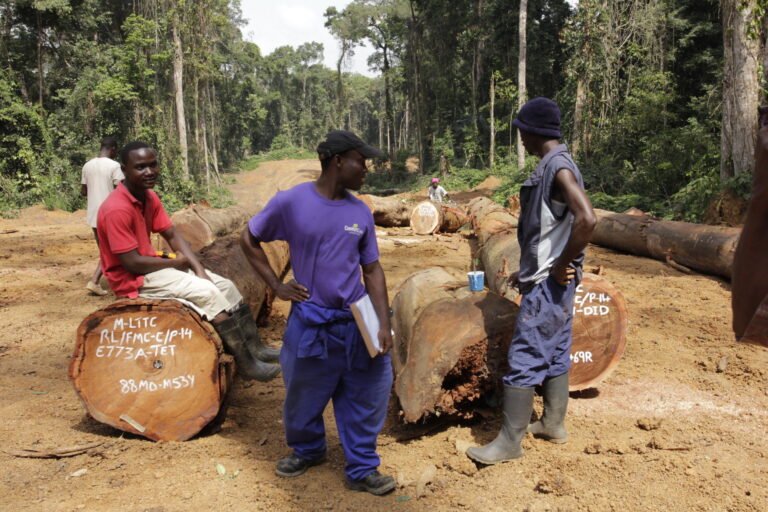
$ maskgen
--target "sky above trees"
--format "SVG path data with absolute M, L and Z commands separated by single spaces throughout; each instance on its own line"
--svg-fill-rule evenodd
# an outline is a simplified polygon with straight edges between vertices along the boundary
M 242 15 L 247 21 L 247 26 L 242 28 L 244 38 L 257 44 L 264 55 L 270 54 L 275 48 L 286 45 L 296 48 L 304 43 L 313 41 L 322 43 L 324 48 L 324 65 L 334 70 L 339 53 L 338 42 L 325 27 L 324 11 L 332 5 L 341 11 L 349 4 L 351 0 L 281 0 L 277 2 L 270 0 L 241 0 Z M 368 71 L 367 58 L 373 52 L 368 46 L 356 47 L 354 56 L 350 57 L 347 64 L 349 71 L 372 77 L 379 73 Z

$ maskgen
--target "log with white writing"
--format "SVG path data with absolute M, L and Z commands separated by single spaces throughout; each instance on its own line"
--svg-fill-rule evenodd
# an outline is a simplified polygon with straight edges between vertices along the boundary
M 69 374 L 78 395 L 93 418 L 105 424 L 155 440 L 182 441 L 191 438 L 223 412 L 223 403 L 232 381 L 234 365 L 232 358 L 223 352 L 221 341 L 211 325 L 178 301 L 168 300 L 137 299 L 118 301 L 87 316 L 78 327 L 75 349 L 70 363 Z

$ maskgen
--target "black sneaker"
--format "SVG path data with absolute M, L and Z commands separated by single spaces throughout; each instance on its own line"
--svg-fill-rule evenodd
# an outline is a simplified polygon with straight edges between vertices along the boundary
M 325 455 L 312 459 L 304 459 L 293 454 L 289 455 L 289 456 L 279 460 L 276 465 L 275 473 L 280 477 L 289 478 L 298 476 L 302 474 L 310 467 L 318 465 L 325 461 Z
M 348 489 L 356 491 L 364 491 L 379 496 L 394 490 L 396 483 L 393 477 L 380 474 L 376 469 L 361 480 L 353 480 L 347 479 L 346 484 Z

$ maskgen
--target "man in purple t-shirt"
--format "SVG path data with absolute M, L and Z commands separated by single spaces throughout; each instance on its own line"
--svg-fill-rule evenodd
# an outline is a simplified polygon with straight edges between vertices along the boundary
M 372 214 L 367 206 L 346 190 L 360 190 L 366 173 L 366 158 L 381 157 L 383 152 L 366 144 L 351 132 L 335 130 L 317 147 L 323 173 L 315 182 L 304 183 L 276 194 L 261 212 L 252 218 L 243 233 L 241 245 L 251 265 L 281 299 L 292 301 L 280 357 L 286 391 L 283 415 L 287 443 L 294 452 L 276 463 L 276 474 L 282 477 L 295 477 L 325 460 L 326 446 L 323 412 L 329 401 L 333 400 L 335 418 L 346 461 L 347 488 L 382 495 L 394 489 L 395 480 L 378 472 L 380 460 L 376 450 L 376 440 L 384 422 L 392 381 L 391 361 L 387 353 L 392 343 L 385 275 L 380 264 Z M 382 351 L 375 359 L 370 357 L 348 306 L 364 296 L 368 292 L 380 322 L 379 341 Z M 259 243 L 274 240 L 287 240 L 295 279 L 288 283 L 280 283 Z

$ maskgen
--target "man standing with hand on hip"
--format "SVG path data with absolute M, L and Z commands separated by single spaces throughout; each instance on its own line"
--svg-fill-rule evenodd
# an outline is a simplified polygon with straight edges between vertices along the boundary
M 540 164 L 520 189 L 521 213 L 519 220 L 518 237 L 521 252 L 520 269 L 510 280 L 516 281 L 523 295 L 508 355 L 510 371 L 503 379 L 504 388 L 502 428 L 495 440 L 485 446 L 468 448 L 467 455 L 472 459 L 483 464 L 494 464 L 522 457 L 524 452 L 521 442 L 527 431 L 556 443 L 564 443 L 567 437 L 564 422 L 568 402 L 572 315 L 574 293 L 581 279 L 585 249 L 596 223 L 596 218 L 589 200 L 585 193 L 580 172 L 564 144 L 560 143 L 560 110 L 555 102 L 546 98 L 534 98 L 523 106 L 513 124 L 519 129 L 524 147 L 530 153 L 541 158 Z M 541 420 L 530 424 L 535 386 L 540 384 L 543 388 L 544 412 Z
M 325 428 L 322 415 L 327 404 L 332 399 L 338 431 L 346 459 L 346 484 L 349 489 L 381 495 L 394 490 L 395 480 L 378 472 L 380 460 L 376 450 L 377 437 L 383 426 L 393 378 L 389 351 L 392 341 L 385 276 L 380 263 L 373 218 L 367 206 L 347 191 L 361 189 L 367 171 L 365 159 L 383 156 L 381 151 L 368 145 L 351 132 L 336 130 L 329 133 L 317 149 L 323 172 L 318 179 L 277 193 L 262 211 L 252 218 L 243 233 L 241 245 L 252 266 L 281 299 L 292 301 L 280 357 L 286 391 L 283 415 L 287 443 L 294 452 L 276 463 L 276 475 L 295 478 L 326 459 Z M 378 337 L 382 352 L 374 358 L 370 357 L 349 307 L 368 292 L 380 323 Z M 295 281 L 281 283 L 271 268 L 260 243 L 275 240 L 288 241 Z

